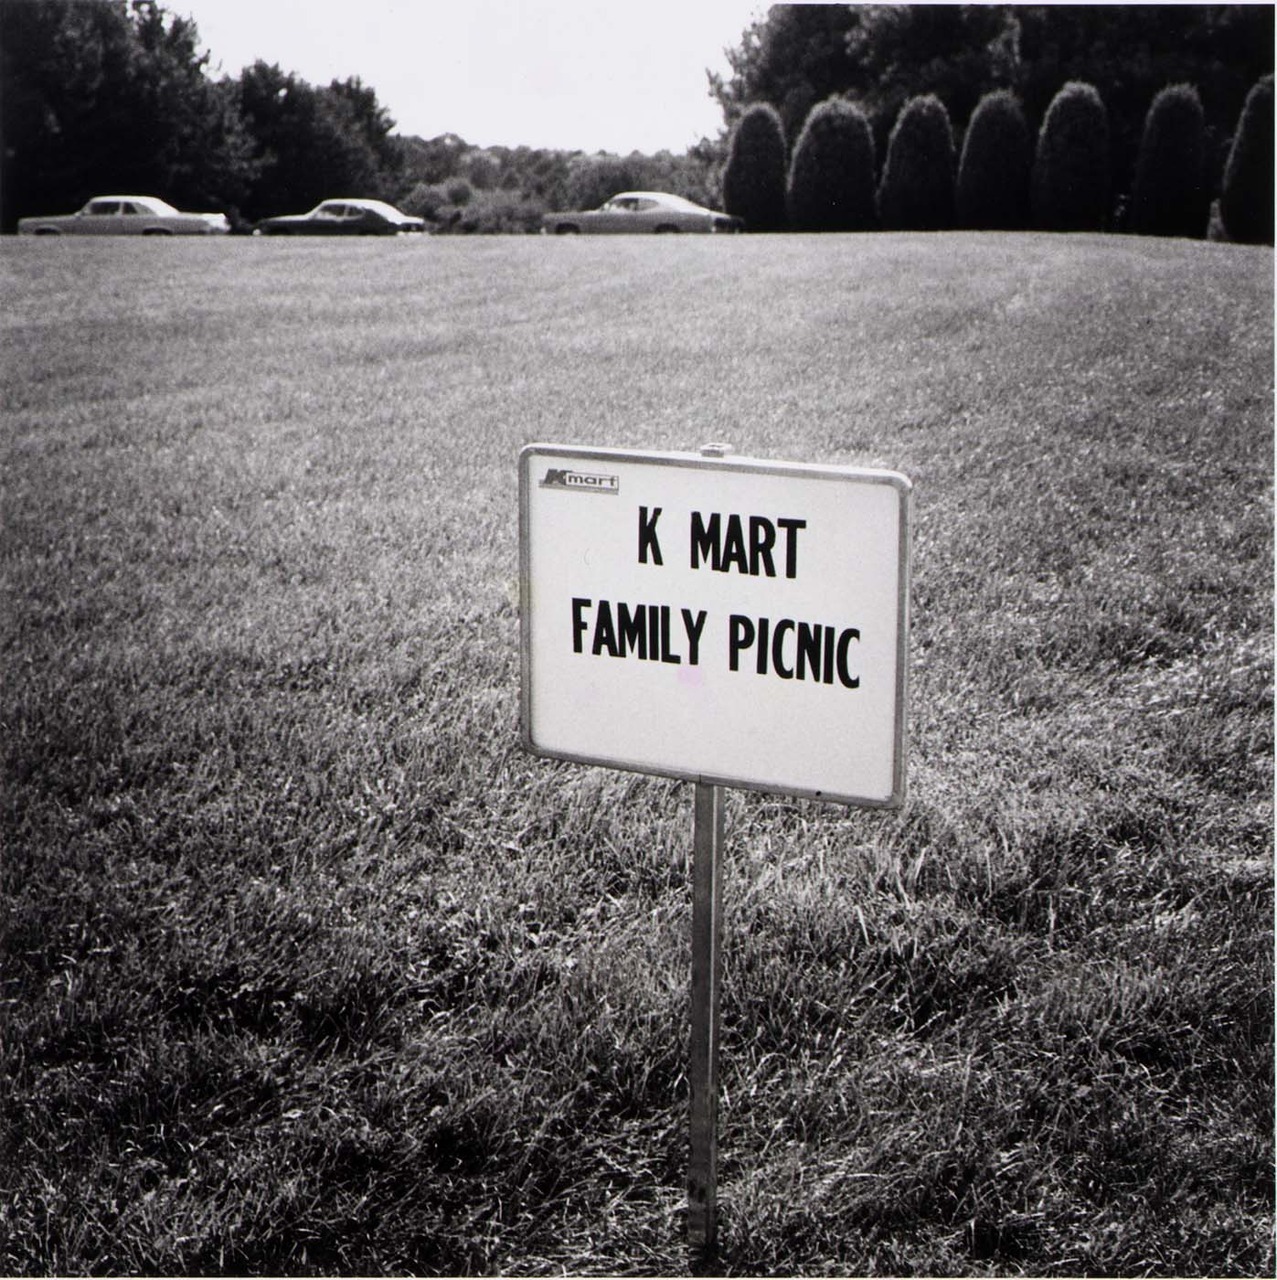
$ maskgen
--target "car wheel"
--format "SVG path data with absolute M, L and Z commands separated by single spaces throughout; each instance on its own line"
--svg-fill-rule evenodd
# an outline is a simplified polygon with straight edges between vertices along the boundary
M 556 235 L 571 235 L 580 233 L 580 228 L 573 224 L 561 224 L 556 227 Z
M 678 234 L 680 230 L 676 225 L 662 224 L 655 227 L 655 234 L 659 235 L 664 234 Z
M 171 231 L 160 228 L 151 228 L 144 231 L 143 235 L 147 237 L 167 237 L 173 234 Z
M 42 227 L 36 229 L 34 234 L 38 236 L 58 236 L 62 234 L 58 229 L 50 227 Z

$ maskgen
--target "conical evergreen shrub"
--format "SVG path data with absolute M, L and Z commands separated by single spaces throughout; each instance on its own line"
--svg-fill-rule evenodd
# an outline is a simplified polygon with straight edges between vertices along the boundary
M 878 193 L 879 218 L 884 229 L 913 230 L 940 230 L 952 227 L 954 222 L 955 156 L 952 128 L 948 113 L 938 96 L 928 94 L 911 99 L 903 108 L 891 132 L 883 174 Z
M 794 148 L 789 173 L 787 199 L 790 228 L 801 231 L 856 231 L 872 229 L 876 225 L 875 152 L 871 126 L 861 109 L 843 98 L 832 97 L 811 108 Z
M 1029 191 L 1032 151 L 1030 132 L 1019 99 L 1007 89 L 988 93 L 979 102 L 969 122 L 959 164 L 956 193 L 957 223 L 962 228 L 1011 230 L 1027 228 L 1030 220 Z
M 1188 83 L 1164 87 L 1155 97 L 1147 113 L 1136 169 L 1129 216 L 1129 229 L 1137 234 L 1202 238 L 1206 233 L 1209 215 L 1210 194 L 1206 184 L 1205 116 L 1197 90 Z
M 756 103 L 745 110 L 733 132 L 722 177 L 723 198 L 725 211 L 744 220 L 747 230 L 753 232 L 780 231 L 786 227 L 786 145 L 780 116 L 769 103 Z
M 1102 230 L 1107 220 L 1110 185 L 1110 137 L 1107 111 L 1097 90 L 1090 84 L 1074 81 L 1064 84 L 1050 104 L 1038 136 L 1032 182 L 1034 220 L 1040 228 L 1057 231 Z
M 1238 121 L 1224 175 L 1220 201 L 1220 216 L 1230 239 L 1243 243 L 1274 244 L 1274 124 L 1273 77 L 1269 75 L 1260 80 L 1249 92 Z

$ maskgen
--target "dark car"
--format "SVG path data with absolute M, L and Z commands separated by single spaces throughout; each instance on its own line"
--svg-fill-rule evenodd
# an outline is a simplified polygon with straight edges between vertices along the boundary
M 267 218 L 256 225 L 254 234 L 271 235 L 392 235 L 404 232 L 421 232 L 425 228 L 423 219 L 406 215 L 388 203 L 376 199 L 345 198 L 325 200 L 308 213 Z

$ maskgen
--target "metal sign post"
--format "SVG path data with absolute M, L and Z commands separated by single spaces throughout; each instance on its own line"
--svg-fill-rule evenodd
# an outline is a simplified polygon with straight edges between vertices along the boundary
M 721 914 L 722 902 L 720 862 L 724 830 L 722 787 L 698 781 L 695 787 L 693 839 L 693 892 L 689 1080 L 688 1244 L 704 1257 L 713 1254 L 717 1240 L 717 1157 L 718 1053 L 721 1022 L 722 940 Z M 733 452 L 731 444 L 706 442 L 699 450 L 704 457 L 723 457 Z
M 717 1228 L 717 1147 L 718 1059 L 722 971 L 721 885 L 720 862 L 724 825 L 722 787 L 697 782 L 694 809 L 690 1077 L 690 1151 L 688 1171 L 688 1242 L 693 1249 L 708 1254 L 715 1248 Z

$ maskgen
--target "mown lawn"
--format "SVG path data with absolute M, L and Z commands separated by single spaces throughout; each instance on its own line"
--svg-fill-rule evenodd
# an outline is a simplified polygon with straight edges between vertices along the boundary
M 1273 1270 L 1272 251 L 1230 245 L 1095 237 L 877 235 L 632 241 L 431 240 L 368 244 L 16 242 L 0 245 L 0 438 L 3 442 L 0 631 L 0 1273 L 683 1273 L 691 787 L 529 758 L 518 747 L 517 449 L 530 440 L 684 450 L 724 437 L 745 455 L 894 467 L 915 482 L 909 803 L 901 813 L 871 813 L 742 792 L 729 795 L 719 1271 L 729 1274 L 1271 1275 Z

